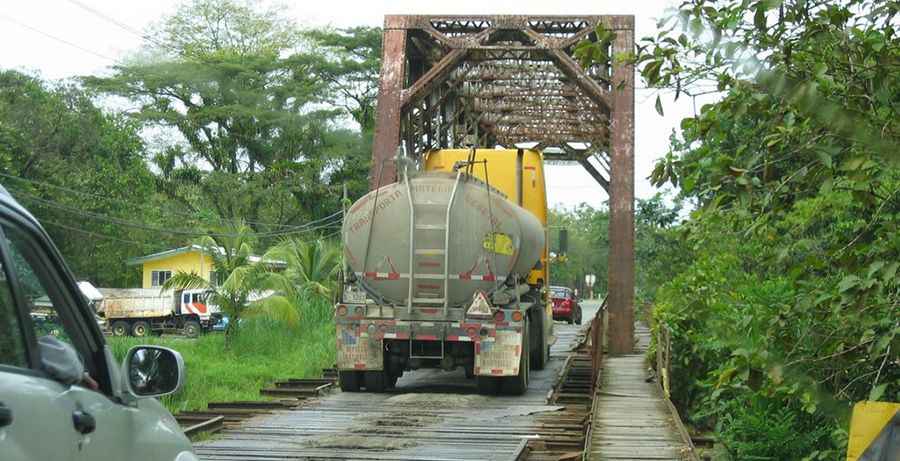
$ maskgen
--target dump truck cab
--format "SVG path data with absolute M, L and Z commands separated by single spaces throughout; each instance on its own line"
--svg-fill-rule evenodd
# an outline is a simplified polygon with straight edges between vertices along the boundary
M 426 154 L 420 170 L 414 172 L 407 161 L 401 180 L 368 193 L 348 209 L 343 229 L 344 277 L 336 306 L 337 362 L 343 390 L 381 391 L 394 385 L 403 372 L 420 368 L 465 369 L 467 377 L 475 378 L 480 392 L 520 394 L 527 389 L 528 370 L 544 368 L 553 339 L 552 314 L 545 283 L 549 280 L 545 191 L 542 154 L 532 150 L 459 149 L 434 151 Z

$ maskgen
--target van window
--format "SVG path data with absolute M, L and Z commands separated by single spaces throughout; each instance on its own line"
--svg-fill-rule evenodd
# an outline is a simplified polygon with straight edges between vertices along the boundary
M 30 318 L 30 323 L 35 337 L 40 342 L 41 338 L 50 337 L 69 344 L 74 350 L 79 351 L 79 344 L 74 343 L 75 332 L 68 329 L 73 327 L 64 322 L 62 314 L 68 314 L 62 300 L 58 299 L 58 291 L 48 289 L 50 280 L 41 260 L 37 249 L 23 233 L 14 227 L 2 226 L 8 248 L 8 256 L 18 289 L 25 312 Z M 43 365 L 31 364 L 34 369 Z M 81 352 L 82 360 L 85 355 Z
M 28 367 L 25 345 L 24 331 L 20 323 L 12 296 L 5 266 L 0 269 L 0 364 L 25 368 Z

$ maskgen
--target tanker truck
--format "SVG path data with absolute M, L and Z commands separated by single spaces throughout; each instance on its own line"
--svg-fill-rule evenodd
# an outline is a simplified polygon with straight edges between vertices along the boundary
M 464 369 L 467 378 L 474 379 L 480 394 L 522 394 L 527 390 L 529 369 L 542 369 L 548 360 L 550 345 L 554 340 L 551 306 L 546 288 L 548 284 L 547 210 L 542 153 L 530 149 L 445 149 L 425 153 L 419 169 L 412 161 L 398 162 L 399 180 L 371 191 L 348 208 L 342 228 L 343 269 L 335 307 L 337 362 L 341 390 L 379 392 L 394 386 L 404 372 L 421 368 Z

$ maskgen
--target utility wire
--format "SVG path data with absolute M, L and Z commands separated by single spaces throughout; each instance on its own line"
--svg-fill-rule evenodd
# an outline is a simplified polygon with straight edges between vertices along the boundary
M 131 26 L 108 15 L 97 9 L 78 0 L 68 0 L 69 2 L 90 13 L 142 39 L 162 48 L 168 49 L 171 51 L 175 51 L 173 48 L 158 41 L 152 37 L 138 30 Z
M 160 233 L 191 236 L 238 237 L 244 235 L 260 237 L 268 237 L 285 236 L 310 232 L 340 225 L 342 210 L 328 216 L 306 224 L 310 225 L 328 220 L 333 220 L 320 225 L 297 230 L 242 234 L 230 233 L 201 232 L 184 229 L 175 229 L 161 228 L 102 214 L 82 210 L 63 204 L 22 192 L 16 194 L 24 199 L 51 207 L 79 216 L 102 220 L 124 226 Z
M 0 177 L 6 178 L 31 184 L 38 186 L 43 186 L 70 193 L 107 201 L 109 203 L 126 205 L 133 208 L 135 204 L 119 199 L 90 192 L 70 188 L 42 181 L 20 177 L 3 173 L 0 173 Z M 309 223 L 297 225 L 271 223 L 245 220 L 246 223 L 270 227 L 271 228 L 301 229 L 308 227 Z M 201 218 L 197 214 L 175 211 L 171 211 L 172 214 L 197 219 Z M 233 222 L 221 217 L 214 217 L 215 220 L 222 224 L 229 224 Z M 24 193 L 28 193 L 17 185 L 6 185 Z
M 133 240 L 124 239 L 94 232 L 83 229 L 62 224 L 51 220 L 41 219 L 39 222 L 43 225 L 50 225 L 67 230 L 84 234 L 99 238 L 125 243 L 143 246 L 149 245 L 149 242 L 141 242 Z
M 39 34 L 43 36 L 90 54 L 100 58 L 115 62 L 118 60 L 81 46 L 72 42 L 55 36 L 22 22 L 4 14 L 5 15 L 0 15 L 0 19 L 2 19 Z

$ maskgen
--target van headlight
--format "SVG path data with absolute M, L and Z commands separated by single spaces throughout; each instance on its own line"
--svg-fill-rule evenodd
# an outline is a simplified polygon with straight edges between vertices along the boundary
M 197 456 L 191 452 L 187 451 L 184 451 L 179 453 L 176 457 L 174 461 L 199 461 L 199 458 L 195 457 Z

